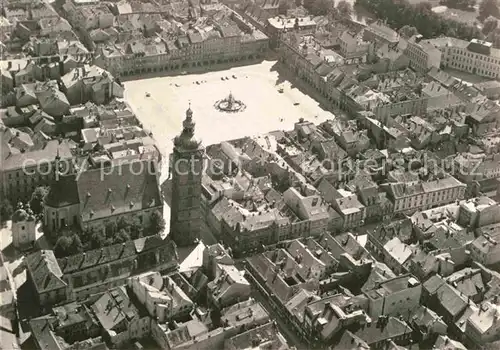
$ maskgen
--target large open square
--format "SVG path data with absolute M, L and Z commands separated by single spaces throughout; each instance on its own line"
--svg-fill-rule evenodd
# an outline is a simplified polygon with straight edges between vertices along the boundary
M 275 61 L 265 61 L 260 64 L 233 68 L 223 71 L 145 79 L 125 82 L 125 98 L 146 129 L 151 130 L 161 149 L 163 155 L 169 154 L 172 149 L 172 140 L 181 130 L 182 121 L 190 102 L 196 124 L 196 135 L 206 145 L 226 140 L 259 134 L 278 129 L 291 129 L 296 121 L 302 117 L 316 123 L 328 119 L 334 118 L 333 114 L 323 109 L 318 102 L 294 87 L 273 69 Z M 235 98 L 241 100 L 246 106 L 245 111 L 234 113 L 219 112 L 214 106 L 215 102 L 228 96 L 231 92 Z M 280 87 L 284 88 L 282 94 L 278 91 Z M 229 80 L 220 80 L 227 77 Z
M 279 129 L 290 130 L 301 117 L 316 123 L 336 117 L 326 110 L 315 100 L 296 87 L 275 70 L 276 61 L 265 61 L 259 64 L 232 68 L 227 70 L 137 80 L 125 82 L 125 99 L 146 129 L 151 130 L 163 156 L 170 154 L 173 146 L 172 140 L 181 130 L 185 113 L 190 102 L 196 124 L 196 135 L 206 145 L 217 143 L 226 140 L 255 135 Z M 231 92 L 235 98 L 242 101 L 247 107 L 241 112 L 233 113 L 220 112 L 213 106 L 217 101 L 227 97 Z M 163 163 L 161 183 L 165 181 L 167 175 L 166 162 Z M 165 215 L 168 233 L 169 209 L 165 204 Z M 283 88 L 282 94 L 277 90 Z

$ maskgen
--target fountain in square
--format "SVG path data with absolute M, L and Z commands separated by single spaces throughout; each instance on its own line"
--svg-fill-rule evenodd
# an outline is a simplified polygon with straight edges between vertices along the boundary
M 214 106 L 219 111 L 224 112 L 228 112 L 232 113 L 239 112 L 243 111 L 246 107 L 246 105 L 240 100 L 236 100 L 238 99 L 234 98 L 233 94 L 230 92 L 228 96 L 225 98 L 217 101 Z

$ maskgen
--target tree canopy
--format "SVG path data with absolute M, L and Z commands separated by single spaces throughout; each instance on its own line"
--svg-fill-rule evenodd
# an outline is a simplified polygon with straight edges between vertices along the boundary
M 498 21 L 496 18 L 490 17 L 484 21 L 482 30 L 483 34 L 487 35 L 497 29 L 498 25 Z
M 445 18 L 433 12 L 430 4 L 426 2 L 413 5 L 406 0 L 392 1 L 394 0 L 356 0 L 356 5 L 359 5 L 371 12 L 377 17 L 386 20 L 389 25 L 394 28 L 400 28 L 407 25 L 415 27 L 418 32 L 427 38 L 442 36 L 454 36 L 466 40 L 470 40 L 475 37 L 481 39 L 484 37 L 479 29 L 472 25 Z
M 500 18 L 500 12 L 498 7 L 497 0 L 483 0 L 480 5 L 479 8 L 479 17 L 478 15 L 479 20 L 483 21 L 484 20 L 490 16 L 492 16 L 496 18 Z
M 313 15 L 321 16 L 322 15 L 326 15 L 330 12 L 333 7 L 334 9 L 334 1 L 332 0 L 303 0 L 303 6 Z
M 31 209 L 33 213 L 38 214 L 42 213 L 43 209 L 43 202 L 45 197 L 48 193 L 49 192 L 49 188 L 45 186 L 40 186 L 36 188 L 32 194 L 29 204 Z
M 137 239 L 143 237 L 143 226 L 137 216 L 121 216 L 116 222 L 112 221 L 109 222 L 100 226 L 92 226 L 80 233 L 80 237 L 83 244 L 83 250 L 99 249 L 100 248 L 111 245 Z
M 290 3 L 286 0 L 282 0 L 279 2 L 278 13 L 282 15 L 286 15 L 288 10 L 291 8 Z
M 151 234 L 158 234 L 164 231 L 165 229 L 165 221 L 161 212 L 157 210 L 151 214 L 150 231 Z
M 416 28 L 412 26 L 406 25 L 405 25 L 399 29 L 398 33 L 404 38 L 409 38 L 417 34 L 418 34 L 418 32 Z
M 496 48 L 500 48 L 500 28 L 497 28 L 489 33 L 486 38 L 487 41 L 492 43 L 493 47 Z
M 14 211 L 13 207 L 10 202 L 6 199 L 5 199 L 0 202 L 0 222 L 4 222 L 11 219 L 12 215 Z
M 337 10 L 340 16 L 345 17 L 351 17 L 353 10 L 351 4 L 344 0 L 340 0 L 342 1 L 339 1 L 336 7 Z
M 83 251 L 83 246 L 80 237 L 75 234 L 70 235 L 64 235 L 60 236 L 56 242 L 54 249 L 54 253 L 57 258 L 60 258 L 68 256 L 77 254 Z

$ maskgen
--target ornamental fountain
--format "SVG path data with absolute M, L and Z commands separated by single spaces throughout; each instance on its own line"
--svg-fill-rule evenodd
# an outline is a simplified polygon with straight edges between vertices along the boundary
M 246 107 L 246 105 L 240 100 L 235 99 L 231 92 L 230 92 L 228 96 L 225 98 L 216 102 L 214 106 L 218 110 L 222 112 L 233 112 L 231 113 L 239 112 L 243 111 Z

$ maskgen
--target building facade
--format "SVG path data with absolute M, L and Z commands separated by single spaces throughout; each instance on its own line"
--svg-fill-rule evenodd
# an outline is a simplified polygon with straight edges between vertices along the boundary
M 426 72 L 433 67 L 439 68 L 441 64 L 441 53 L 439 49 L 433 43 L 428 40 L 422 40 L 422 35 L 416 35 L 409 40 L 407 46 L 405 50 L 405 54 L 410 58 L 410 67 L 414 69 L 419 72 Z
M 13 246 L 19 249 L 29 248 L 35 243 L 36 239 L 36 219 L 28 205 L 26 209 L 23 208 L 22 203 L 14 213 L 12 219 L 12 242 Z
M 492 43 L 476 39 L 473 39 L 469 42 L 454 38 L 437 38 L 430 41 L 441 50 L 441 65 L 445 68 L 450 68 L 493 79 L 500 78 L 500 50 L 492 47 Z

